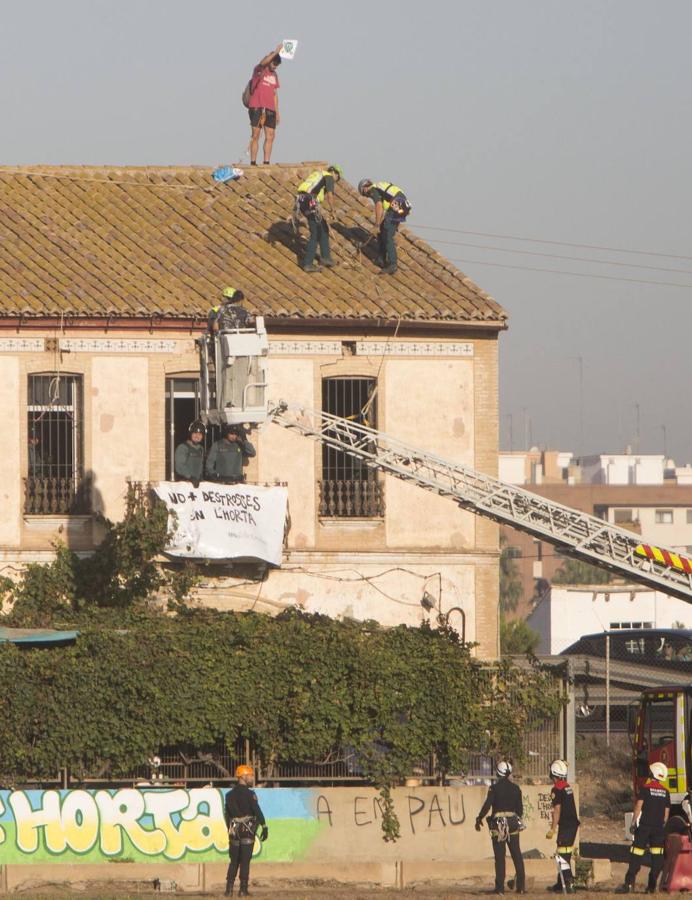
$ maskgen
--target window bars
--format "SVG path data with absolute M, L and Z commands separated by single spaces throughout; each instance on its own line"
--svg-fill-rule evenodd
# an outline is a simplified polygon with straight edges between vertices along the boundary
M 322 479 L 318 482 L 319 492 L 319 515 L 325 517 L 345 518 L 354 517 L 380 517 L 384 515 L 384 501 L 383 482 L 372 469 L 368 467 L 360 460 L 334 447 L 322 445 Z M 376 379 L 358 376 L 358 378 L 334 378 L 322 379 L 322 411 L 377 428 Z
M 83 446 L 83 389 L 81 376 L 56 373 L 28 375 L 27 430 L 27 476 L 25 480 L 25 498 L 24 511 L 28 514 L 52 514 L 89 513 L 91 505 L 90 479 L 84 477 Z

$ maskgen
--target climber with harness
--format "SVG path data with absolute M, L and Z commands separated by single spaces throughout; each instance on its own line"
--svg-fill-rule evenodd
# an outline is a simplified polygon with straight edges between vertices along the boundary
M 358 187 L 359 193 L 373 201 L 375 210 L 375 227 L 377 232 L 382 269 L 382 274 L 394 274 L 397 270 L 398 264 L 397 253 L 394 239 L 399 225 L 405 221 L 412 208 L 401 188 L 391 183 L 383 181 L 373 182 L 366 178 L 359 182 Z
M 224 817 L 229 835 L 229 851 L 230 861 L 227 872 L 225 896 L 232 896 L 236 875 L 240 869 L 240 885 L 239 896 L 248 896 L 249 871 L 255 840 L 255 836 L 258 831 L 260 840 L 265 841 L 268 836 L 268 827 L 254 791 L 251 789 L 254 783 L 254 769 L 247 765 L 239 765 L 235 771 L 238 782 L 234 788 L 227 793 L 224 804 Z
M 241 304 L 244 299 L 243 291 L 227 285 L 222 292 L 222 302 L 211 307 L 208 315 L 207 326 L 209 332 L 214 333 L 220 331 L 230 331 L 240 328 L 245 328 L 252 324 L 252 316 Z
M 519 834 L 524 827 L 522 820 L 523 812 L 523 805 L 521 789 L 509 779 L 513 770 L 510 762 L 502 761 L 496 765 L 497 781 L 491 785 L 484 803 L 475 821 L 475 831 L 481 831 L 483 818 L 490 811 L 490 815 L 487 819 L 491 834 L 493 851 L 495 860 L 495 894 L 505 894 L 505 869 L 506 847 L 508 845 L 516 873 L 515 885 L 517 893 L 525 893 L 525 869 L 520 847 Z
M 309 229 L 309 237 L 301 266 L 304 271 L 312 273 L 321 271 L 320 267 L 313 264 L 319 242 L 319 248 L 321 265 L 330 268 L 336 265 L 330 254 L 329 227 L 322 214 L 321 203 L 325 201 L 330 213 L 334 214 L 334 202 L 335 184 L 341 179 L 343 172 L 339 165 L 332 164 L 323 169 L 312 172 L 298 187 L 295 204 L 294 219 L 301 213 L 306 218 Z

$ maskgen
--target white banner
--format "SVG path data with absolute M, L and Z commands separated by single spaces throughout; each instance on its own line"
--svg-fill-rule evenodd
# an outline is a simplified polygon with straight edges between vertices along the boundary
M 160 482 L 154 490 L 158 496 L 177 517 L 176 529 L 165 552 L 171 556 L 194 559 L 263 560 L 277 566 L 281 566 L 284 531 L 287 508 L 287 489 L 283 487 L 265 487 L 245 484 L 227 485 L 202 481 L 197 489 L 189 482 Z

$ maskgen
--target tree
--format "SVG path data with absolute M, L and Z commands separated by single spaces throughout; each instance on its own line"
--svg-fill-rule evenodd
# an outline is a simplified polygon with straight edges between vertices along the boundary
M 502 613 L 512 612 L 516 610 L 523 593 L 523 588 L 518 568 L 512 554 L 513 548 L 507 545 L 507 538 L 501 534 L 500 543 L 501 548 L 500 561 L 500 583 L 499 587 L 500 609 Z
M 540 641 L 540 635 L 527 624 L 525 620 L 520 619 L 507 622 L 502 617 L 500 627 L 501 655 L 524 654 L 534 654 Z
M 601 567 L 595 566 L 577 559 L 566 558 L 554 574 L 552 580 L 552 584 L 608 584 L 611 580 L 611 575 L 609 571 Z

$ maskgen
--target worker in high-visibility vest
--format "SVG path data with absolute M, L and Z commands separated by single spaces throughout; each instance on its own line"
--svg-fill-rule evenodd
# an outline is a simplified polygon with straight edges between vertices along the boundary
M 374 182 L 367 178 L 361 180 L 358 185 L 359 194 L 373 200 L 375 211 L 375 226 L 377 231 L 382 269 L 382 274 L 393 274 L 397 271 L 398 263 L 397 253 L 394 239 L 400 224 L 405 221 L 411 210 L 411 206 L 401 188 L 389 182 L 384 181 Z
M 334 164 L 313 172 L 298 186 L 295 207 L 295 211 L 305 216 L 309 229 L 309 237 L 301 266 L 304 271 L 312 273 L 321 271 L 320 267 L 314 264 L 318 243 L 319 247 L 321 265 L 330 268 L 336 265 L 330 254 L 329 227 L 322 214 L 321 205 L 324 200 L 330 212 L 334 213 L 334 199 L 335 185 L 340 180 L 343 173 L 340 166 Z

